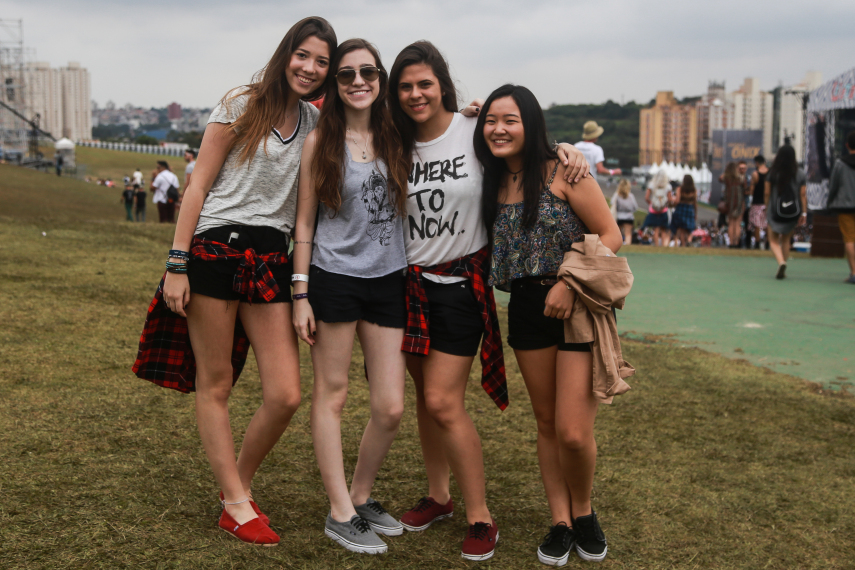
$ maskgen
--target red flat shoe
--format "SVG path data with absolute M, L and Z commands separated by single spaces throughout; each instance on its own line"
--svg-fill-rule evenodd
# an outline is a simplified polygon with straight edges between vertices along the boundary
M 270 525 L 270 521 L 269 517 L 262 512 L 259 507 L 254 501 L 250 499 L 250 504 L 254 511 L 258 516 L 262 523 L 268 526 Z M 222 491 L 219 494 L 219 498 L 222 505 L 224 501 L 224 495 Z
M 278 545 L 280 541 L 280 537 L 258 518 L 255 518 L 242 525 L 238 524 L 224 508 L 218 524 L 221 529 L 233 536 L 246 543 L 270 547 Z

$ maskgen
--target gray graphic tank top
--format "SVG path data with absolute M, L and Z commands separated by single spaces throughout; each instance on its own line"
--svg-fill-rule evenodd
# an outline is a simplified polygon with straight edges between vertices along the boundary
M 321 203 L 313 248 L 312 264 L 328 272 L 363 278 L 381 277 L 407 267 L 402 222 L 389 198 L 385 166 L 382 162 L 360 163 L 353 160 L 349 149 L 345 146 L 345 167 L 342 191 L 342 203 L 337 215 Z

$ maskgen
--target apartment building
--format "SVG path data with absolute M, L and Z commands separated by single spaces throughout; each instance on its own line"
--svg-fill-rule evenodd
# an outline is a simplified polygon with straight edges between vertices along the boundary
M 763 154 L 770 157 L 776 149 L 773 145 L 773 116 L 774 98 L 771 92 L 760 91 L 759 82 L 756 78 L 746 78 L 740 88 L 729 95 L 729 101 L 733 106 L 733 126 L 728 128 L 739 130 L 763 130 Z
M 38 113 L 41 117 L 41 128 L 58 138 L 64 137 L 77 141 L 91 138 L 92 124 L 90 108 L 91 92 L 91 79 L 88 71 L 76 62 L 70 62 L 66 67 L 52 68 L 46 61 L 29 64 L 24 69 L 27 94 L 27 105 L 29 114 Z
M 678 163 L 696 163 L 698 152 L 698 131 L 697 110 L 694 104 L 681 104 L 675 99 L 672 91 L 658 91 L 654 105 L 640 111 L 639 154 L 639 164 L 659 163 L 663 160 Z

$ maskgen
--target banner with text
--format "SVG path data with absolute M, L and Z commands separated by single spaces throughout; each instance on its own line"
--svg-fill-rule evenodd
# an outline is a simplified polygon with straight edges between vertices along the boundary
M 711 166 L 712 178 L 711 192 L 708 203 L 715 205 L 722 199 L 723 185 L 719 180 L 729 162 L 738 162 L 744 159 L 750 170 L 754 168 L 753 160 L 756 155 L 761 154 L 763 143 L 763 130 L 714 130 L 712 134 L 712 162 Z

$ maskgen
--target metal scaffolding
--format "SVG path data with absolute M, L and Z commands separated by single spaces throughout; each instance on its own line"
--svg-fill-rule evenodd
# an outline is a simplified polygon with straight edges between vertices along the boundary
M 0 143 L 5 151 L 13 150 L 22 151 L 28 147 L 30 131 L 29 125 L 19 117 L 29 116 L 26 97 L 25 52 L 23 36 L 23 21 L 19 20 L 0 19 L 0 90 L 0 100 L 17 113 L 0 106 Z

